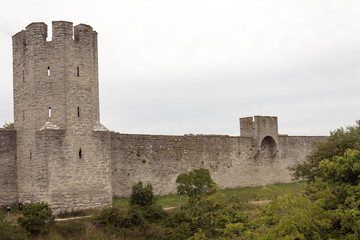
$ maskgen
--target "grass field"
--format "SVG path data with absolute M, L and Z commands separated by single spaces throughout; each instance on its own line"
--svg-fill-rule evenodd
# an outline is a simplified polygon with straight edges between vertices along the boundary
M 236 196 L 240 201 L 245 203 L 249 201 L 256 201 L 259 194 L 263 191 L 264 187 L 246 187 L 244 188 L 221 189 L 220 192 L 226 195 L 232 196 Z M 165 208 L 174 207 L 179 207 L 179 194 L 171 194 L 169 195 L 161 196 L 157 196 L 157 202 Z M 277 184 L 267 187 L 275 187 L 283 191 L 287 191 L 293 193 L 297 193 L 301 191 L 301 188 L 304 184 L 304 182 L 296 182 L 294 183 L 281 184 Z M 113 202 L 113 206 L 126 207 L 129 202 L 129 198 L 121 197 L 114 197 Z M 182 194 L 181 201 L 181 205 L 185 205 L 188 201 L 188 197 L 183 195 Z

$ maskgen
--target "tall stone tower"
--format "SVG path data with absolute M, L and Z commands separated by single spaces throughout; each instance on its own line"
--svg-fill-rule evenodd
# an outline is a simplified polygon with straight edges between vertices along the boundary
M 43 23 L 33 23 L 29 25 L 22 31 L 13 36 L 13 53 L 14 121 L 17 132 L 17 156 L 19 201 L 46 201 L 55 209 L 76 209 L 108 205 L 111 201 L 111 163 L 110 134 L 99 122 L 98 60 L 97 43 L 97 34 L 90 26 L 82 24 L 73 27 L 72 22 L 56 21 L 52 23 L 52 41 L 46 41 L 47 35 L 47 25 Z

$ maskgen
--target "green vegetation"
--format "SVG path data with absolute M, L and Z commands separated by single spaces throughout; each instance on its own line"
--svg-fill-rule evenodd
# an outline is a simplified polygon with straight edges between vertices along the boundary
M 19 217 L 18 220 L 18 224 L 22 227 L 28 232 L 33 235 L 46 235 L 49 231 L 50 227 L 54 224 L 55 217 L 52 213 L 51 209 L 47 203 L 29 203 L 24 206 L 23 211 L 23 216 Z
M 212 194 L 216 191 L 216 184 L 211 178 L 209 170 L 201 168 L 200 169 L 196 169 L 187 173 L 181 174 L 177 177 L 176 182 L 178 184 L 177 191 L 186 194 L 189 198 L 189 203 L 194 204 L 204 196 Z
M 74 220 L 76 221 L 68 221 L 56 223 L 53 228 L 53 232 L 55 232 L 65 239 L 69 239 L 74 238 L 72 239 L 77 239 L 86 234 L 86 228 L 87 228 L 86 224 L 82 221 Z
M 0 219 L 0 240 L 22 240 L 27 239 L 28 236 L 25 230 L 19 226 L 9 223 L 5 220 Z
M 5 124 L 3 126 L 4 129 L 14 129 L 14 123 L 9 122 L 5 122 Z
M 143 206 L 147 206 L 151 205 L 155 203 L 155 197 L 153 193 L 152 185 L 149 183 L 144 187 L 143 188 L 143 184 L 140 180 L 138 183 L 132 186 L 132 191 L 130 197 L 130 204 L 133 205 Z

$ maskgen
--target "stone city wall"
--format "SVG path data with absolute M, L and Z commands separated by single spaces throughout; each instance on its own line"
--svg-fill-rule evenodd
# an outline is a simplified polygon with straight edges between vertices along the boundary
M 16 150 L 16 130 L 10 130 L 0 129 L 0 205 L 6 205 L 18 202 L 17 201 L 18 195 L 17 179 Z
M 222 188 L 229 188 L 251 186 L 260 186 L 278 183 L 292 182 L 288 167 L 305 160 L 306 156 L 315 148 L 315 142 L 325 140 L 326 137 L 297 137 L 279 136 L 279 145 L 275 156 L 270 158 L 265 150 L 259 152 L 253 145 L 252 137 L 236 137 L 217 135 L 196 135 L 174 136 L 139 135 L 112 133 L 112 187 L 114 196 L 128 196 L 131 191 L 131 186 L 140 180 L 144 182 L 151 182 L 155 193 L 162 195 L 176 192 L 176 177 L 180 174 L 199 168 L 209 168 L 213 180 Z
M 36 201 L 47 201 L 56 212 L 67 211 L 108 206 L 112 203 L 110 151 L 111 151 L 110 132 L 93 131 L 91 135 L 84 138 L 75 139 L 72 143 L 67 142 L 65 130 L 52 130 L 46 129 L 41 131 L 37 131 L 37 146 L 39 161 L 33 163 L 33 169 L 28 169 L 35 174 L 34 180 L 37 180 L 40 185 L 35 189 L 40 189 Z M 76 145 L 81 144 L 81 152 L 80 154 Z

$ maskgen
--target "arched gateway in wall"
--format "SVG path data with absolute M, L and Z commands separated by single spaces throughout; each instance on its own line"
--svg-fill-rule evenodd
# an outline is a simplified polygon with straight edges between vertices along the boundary
M 267 159 L 271 159 L 275 157 L 277 153 L 277 145 L 273 137 L 269 136 L 266 136 L 261 142 L 260 149 L 260 153 L 263 158 Z

